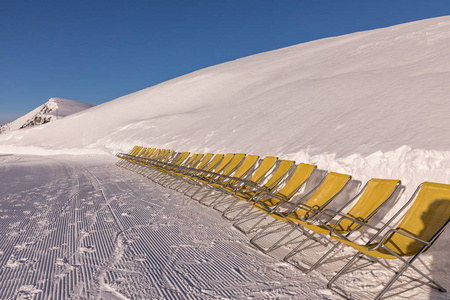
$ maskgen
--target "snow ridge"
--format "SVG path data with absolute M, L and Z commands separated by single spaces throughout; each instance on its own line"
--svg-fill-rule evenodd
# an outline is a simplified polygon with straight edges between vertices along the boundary
M 15 120 L 0 127 L 0 133 L 6 133 L 10 131 L 27 128 L 39 125 L 45 124 L 58 119 L 64 118 L 72 114 L 77 113 L 86 109 L 93 107 L 94 105 L 89 104 L 77 101 L 54 97 L 55 98 L 50 98 L 47 102 L 35 109 L 29 113 Z

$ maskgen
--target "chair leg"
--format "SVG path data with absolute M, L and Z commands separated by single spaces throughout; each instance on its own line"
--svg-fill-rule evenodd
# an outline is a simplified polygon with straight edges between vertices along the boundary
M 412 263 L 416 257 L 413 257 L 411 260 L 407 261 L 401 258 L 404 264 L 398 271 L 394 271 L 395 274 L 378 294 L 375 298 L 376 300 L 381 299 L 403 273 L 410 267 L 413 269 L 429 281 L 429 286 L 443 293 L 448 291 L 443 287 L 437 283 L 428 276 L 414 266 L 413 267 Z M 338 273 L 334 275 L 332 279 L 327 283 L 327 288 L 331 289 L 334 282 L 352 266 L 356 261 L 356 259 L 360 259 L 366 256 L 373 262 L 378 261 L 377 259 L 359 252 L 338 272 Z M 389 267 L 388 269 L 392 271 Z
M 315 238 L 316 233 L 309 233 L 302 229 L 302 234 L 306 236 L 306 238 L 304 239 L 293 249 L 283 258 L 283 261 L 290 263 L 290 258 L 291 258 L 298 253 L 301 252 L 301 247 L 308 241 L 312 240 L 317 243 L 321 244 L 321 245 L 325 246 L 329 245 L 327 243 L 323 243 L 318 239 Z M 303 271 L 305 271 L 297 266 L 298 265 L 292 264 L 292 265 L 294 266 Z
M 304 273 L 308 273 L 312 271 L 318 267 L 325 259 L 326 258 L 340 245 L 340 243 L 336 243 L 321 257 L 308 269 L 304 271 Z
M 414 257 L 408 261 L 401 259 L 405 263 L 404 264 L 399 270 L 394 273 L 396 273 L 385 286 L 381 292 L 377 295 L 375 299 L 381 299 L 381 298 L 389 289 L 398 278 L 410 267 L 415 271 L 425 278 L 429 281 L 429 286 L 439 291 L 440 292 L 447 292 L 447 290 L 417 268 L 411 264 L 415 260 L 416 256 Z
M 343 274 L 358 260 L 362 258 L 363 256 L 364 255 L 360 252 L 358 252 L 346 265 L 333 276 L 327 284 L 327 288 L 330 289 L 331 289 L 334 282 Z
M 222 212 L 222 217 L 226 218 L 227 220 L 226 214 L 231 211 L 232 211 L 232 208 L 238 203 L 242 201 L 242 200 L 237 198 L 235 199 L 233 200 L 235 201 L 230 201 L 230 203 Z
M 247 205 L 251 205 L 250 208 L 252 208 L 252 204 L 246 202 L 242 202 L 241 201 L 242 205 L 234 206 L 226 210 L 222 213 L 222 217 L 230 221 L 234 221 L 238 219 L 241 216 L 242 212 L 248 210 L 249 206 Z M 235 215 L 231 214 L 235 212 L 237 212 Z
M 276 229 L 268 232 L 265 230 L 269 228 L 275 223 L 279 220 L 274 220 L 274 221 L 270 223 L 251 239 L 250 242 L 252 244 L 259 249 L 264 253 L 268 253 L 272 251 L 277 249 L 282 246 L 281 242 L 285 240 L 291 233 L 297 230 L 296 225 L 292 226 L 292 225 L 287 223 L 282 225 L 282 227 Z M 284 231 L 289 230 L 288 233 L 287 233 L 280 238 L 273 244 L 268 248 L 266 249 L 256 243 L 256 241 L 264 236 L 266 236 L 270 234 Z M 290 230 L 289 229 L 289 227 L 291 227 Z
M 209 200 L 214 199 L 208 203 L 207 204 L 204 200 L 208 194 L 204 194 L 206 195 L 198 202 L 208 207 L 210 207 L 214 205 L 218 200 L 219 199 L 222 197 L 223 193 L 220 191 L 216 189 L 213 191 L 217 193 L 217 197 L 215 197 L 213 198 L 211 194 L 210 197 L 208 197 Z
M 215 202 L 213 208 L 213 209 L 222 213 L 223 213 L 224 210 L 220 210 L 219 207 L 223 207 L 228 203 L 236 201 L 236 199 L 235 198 L 228 200 L 230 201 L 226 201 L 224 200 L 228 197 L 226 196 L 232 196 L 226 192 L 225 192 L 221 194 L 224 197 L 219 197 Z
M 260 217 L 259 211 L 257 211 L 252 214 L 248 214 L 242 218 L 239 219 L 232 225 L 236 228 L 245 234 L 247 234 L 257 230 L 257 226 L 269 216 L 266 214 L 262 216 L 261 217 L 261 218 L 248 229 L 246 230 L 239 226 L 241 225 L 238 224 L 241 224 L 251 220 L 256 219 L 259 217 Z

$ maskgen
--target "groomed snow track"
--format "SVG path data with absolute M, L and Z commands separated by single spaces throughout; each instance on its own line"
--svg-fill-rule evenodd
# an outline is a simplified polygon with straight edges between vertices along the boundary
M 248 238 L 234 230 L 230 224 L 218 215 L 172 191 L 163 188 L 138 175 L 116 166 L 110 158 L 99 158 L 91 159 L 0 156 L 0 188 L 2 192 L 0 204 L 0 232 L 2 239 L 0 246 L 0 299 L 216 299 L 261 298 L 339 299 L 325 289 L 326 280 L 322 275 L 305 276 L 288 265 L 258 252 L 248 244 Z

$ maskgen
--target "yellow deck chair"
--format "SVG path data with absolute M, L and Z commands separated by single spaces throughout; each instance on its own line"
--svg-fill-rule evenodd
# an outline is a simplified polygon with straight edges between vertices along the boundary
M 144 154 L 147 149 L 147 147 L 141 147 L 141 150 L 137 153 L 136 157 L 140 157 Z
M 188 158 L 190 154 L 190 152 L 182 152 L 180 153 L 173 153 L 171 158 L 168 158 L 164 161 L 157 164 L 156 169 L 163 172 L 169 172 L 177 169 L 181 166 L 182 166 L 184 162 L 189 162 Z
M 128 160 L 132 162 L 138 162 L 141 158 L 143 154 L 147 151 L 147 148 L 145 147 L 140 147 L 140 149 L 138 150 L 134 156 L 128 156 Z
M 150 179 L 155 170 L 161 168 L 161 166 L 168 164 L 168 161 L 173 158 L 177 156 L 177 153 L 174 152 L 174 150 L 170 150 L 168 149 L 162 152 L 162 154 L 156 159 L 152 159 L 144 158 L 148 156 L 151 149 L 148 149 L 144 155 L 138 162 L 141 166 L 134 171 Z
M 208 154 L 198 154 L 196 158 L 188 165 L 184 166 L 175 172 L 173 173 L 181 177 L 185 176 L 189 176 L 195 172 L 199 170 L 205 170 L 209 168 L 213 168 L 214 166 L 218 164 L 223 157 L 223 155 L 215 155 L 211 153 L 206 153 Z
M 301 226 L 294 226 L 292 230 L 299 229 L 308 236 L 302 241 L 290 252 L 284 257 L 284 261 L 291 263 L 294 256 L 302 250 L 302 246 L 308 241 L 313 240 L 316 234 L 329 235 L 331 230 L 343 237 L 347 237 L 366 226 L 372 228 L 374 227 L 368 224 L 375 214 L 392 199 L 400 185 L 402 181 L 393 179 L 370 179 L 357 195 L 343 206 L 339 211 L 335 211 L 328 209 L 322 210 L 315 218 L 306 220 L 299 219 L 296 215 L 291 214 L 286 218 Z M 314 269 L 339 246 L 339 243 L 335 243 L 326 254 L 319 258 L 313 265 L 309 265 L 305 262 L 303 262 L 307 267 L 300 266 L 299 264 L 292 263 L 292 265 L 305 272 L 308 272 Z M 346 207 L 355 201 L 357 200 L 347 213 L 342 212 Z M 305 233 L 304 228 L 309 229 L 313 234 Z
M 254 184 L 250 182 L 246 183 L 245 187 L 250 187 L 245 189 L 240 189 L 235 192 L 234 195 L 237 199 L 228 206 L 222 213 L 222 217 L 227 219 L 233 221 L 237 215 L 236 216 L 236 211 L 240 211 L 244 206 L 237 204 L 243 202 L 239 200 L 243 200 L 247 202 L 252 200 L 264 192 L 269 192 L 276 188 L 292 167 L 295 162 L 290 160 L 281 160 L 276 169 L 268 176 L 269 177 L 264 183 L 264 180 L 259 183 L 261 184 Z
M 163 149 L 155 149 L 155 151 L 153 151 L 153 153 L 147 158 L 149 159 L 153 159 L 157 158 L 161 153 L 162 155 Z
M 205 166 L 209 166 L 213 167 L 222 159 L 223 155 L 215 155 L 211 153 L 208 153 L 204 155 L 203 154 L 198 156 L 193 162 L 191 166 L 187 168 L 187 169 L 195 171 L 196 170 L 202 170 L 208 167 Z
M 226 165 L 223 169 L 224 170 L 218 170 L 208 181 L 209 184 L 217 182 L 220 182 L 233 174 L 237 169 L 243 162 L 246 156 L 246 154 L 240 153 L 236 153 L 233 157 L 229 164 Z
M 159 183 L 160 179 L 165 177 L 168 173 L 181 167 L 187 160 L 190 154 L 189 152 L 182 152 L 173 155 L 173 160 L 169 162 L 161 162 L 155 165 L 154 168 L 148 168 L 149 170 L 147 174 L 147 177 L 153 181 Z M 155 172 L 157 172 L 156 176 Z
M 155 149 L 146 159 L 146 161 L 150 161 L 150 160 L 154 159 L 163 153 L 162 151 L 164 150 L 160 149 Z M 133 160 L 138 163 L 140 162 L 143 163 L 144 161 L 141 157 L 137 156 L 133 159 Z M 142 151 L 141 152 L 142 154 Z
M 218 167 L 217 171 L 207 173 L 203 176 L 196 178 L 198 183 L 200 187 L 190 196 L 194 200 L 196 195 L 206 186 L 210 184 L 224 180 L 234 172 L 244 160 L 246 155 L 241 153 L 236 153 L 229 162 L 224 167 L 220 169 Z
M 220 163 L 224 158 L 224 154 L 216 154 L 212 157 L 206 157 L 210 154 L 207 154 L 197 165 L 192 167 L 185 170 L 181 173 L 177 173 L 182 180 L 178 186 L 173 189 L 183 193 L 187 192 L 192 187 L 192 183 L 195 179 L 196 176 L 200 176 L 201 172 L 205 171 L 209 172 L 215 169 Z M 186 183 L 189 184 L 187 189 L 182 189 Z
M 232 160 L 234 156 L 234 153 L 229 153 L 225 155 L 224 155 L 219 164 L 218 164 L 212 168 L 207 168 L 203 170 L 197 170 L 197 172 L 192 175 L 191 175 L 186 178 L 190 178 L 189 183 L 191 183 L 190 187 L 183 193 L 188 196 L 189 191 L 193 188 L 191 187 L 195 187 L 202 186 L 198 183 L 201 181 L 207 181 L 213 177 L 214 176 L 223 171 L 226 167 Z
M 188 169 L 184 177 L 191 178 L 195 178 L 196 175 L 200 175 L 202 171 L 208 172 L 212 172 L 213 170 L 219 166 L 220 162 L 224 159 L 225 155 L 221 154 L 215 154 L 213 158 L 207 156 L 212 154 L 207 154 L 199 163 L 199 165 Z
M 255 165 L 259 159 L 259 156 L 255 155 L 246 155 L 245 158 L 236 170 L 231 174 L 233 175 L 224 175 L 219 178 L 220 179 L 225 180 L 225 182 L 220 182 L 220 180 L 217 180 L 211 183 L 212 186 L 224 188 L 225 187 L 231 186 L 246 176 Z
M 135 154 L 136 155 L 130 156 L 126 156 L 129 161 L 137 161 L 137 160 L 143 153 L 144 152 L 145 152 L 147 148 L 140 146 L 137 150 Z
M 321 211 L 325 209 L 341 192 L 347 186 L 351 179 L 351 175 L 342 174 L 334 172 L 330 172 L 316 187 L 306 194 L 296 203 L 286 202 L 282 204 L 288 208 L 284 211 L 276 210 L 267 215 L 275 219 L 268 224 L 250 240 L 252 244 L 265 253 L 272 251 L 282 246 L 282 243 L 288 235 L 285 235 L 278 239 L 276 242 L 265 248 L 257 242 L 258 240 L 274 233 L 279 237 L 280 233 L 287 230 L 289 231 L 293 225 L 289 219 L 296 219 L 305 221 L 316 216 Z
M 159 160 L 154 162 L 153 165 L 155 167 L 161 167 L 164 165 L 170 164 L 176 158 L 178 154 L 173 150 L 169 150 L 164 157 L 163 157 Z
M 389 289 L 396 280 L 410 267 L 429 281 L 428 285 L 442 292 L 446 292 L 446 289 L 437 283 L 419 269 L 412 265 L 419 255 L 429 249 L 433 243 L 445 229 L 450 220 L 450 185 L 429 182 L 425 182 L 418 187 L 413 195 L 405 205 L 371 238 L 367 244 L 363 245 L 355 243 L 340 235 L 335 235 L 333 230 L 331 237 L 342 243 L 349 245 L 359 251 L 328 283 L 328 288 L 331 288 L 335 281 L 359 260 L 365 256 L 369 257 L 371 261 L 376 260 L 378 263 L 380 259 L 399 259 L 404 263 L 398 270 L 394 271 L 395 275 L 389 280 L 374 299 L 380 299 Z M 391 229 L 384 233 L 384 231 L 391 222 L 398 217 L 401 212 L 413 201 L 414 201 L 410 208 L 395 229 Z M 404 257 L 410 257 L 408 260 Z M 386 267 L 386 264 L 380 264 Z
M 140 169 L 139 165 L 145 165 L 145 162 L 149 159 L 148 156 L 150 151 L 151 149 L 154 154 L 152 156 L 159 152 L 157 151 L 153 151 L 152 149 L 145 147 L 141 147 L 141 146 L 136 149 L 135 154 L 134 156 L 125 155 L 122 157 L 133 164 L 122 165 L 122 167 L 125 167 L 133 171 L 139 171 Z
M 145 158 L 146 158 L 146 157 L 151 149 L 152 148 L 148 148 L 146 147 L 142 154 L 141 153 L 140 157 Z
M 150 157 L 156 149 L 157 148 L 151 148 L 144 157 L 145 159 L 146 157 L 146 159 Z
M 123 166 L 126 162 L 127 161 L 138 152 L 140 151 L 141 147 L 136 145 L 132 148 L 133 149 L 126 154 L 124 153 L 117 153 L 115 156 L 119 158 L 121 159 L 115 164 L 118 166 Z
M 139 157 L 136 158 L 136 161 L 140 161 L 141 163 L 145 163 L 146 159 L 147 161 L 153 152 L 154 152 L 155 148 L 145 148 L 145 150 L 141 153 Z
M 156 157 L 147 159 L 142 159 L 140 160 L 142 164 L 144 164 L 148 166 L 156 165 L 161 162 L 165 162 L 173 155 L 174 151 L 170 149 L 163 149 Z
M 194 168 L 205 155 L 203 154 L 193 154 L 185 163 L 181 165 L 177 168 L 172 170 L 168 170 L 166 173 L 166 179 L 162 182 L 159 183 L 165 187 L 171 187 L 171 186 L 178 178 L 179 180 L 178 176 L 182 176 L 183 173 L 187 172 L 189 168 Z M 209 153 L 210 157 L 209 156 L 208 160 L 214 155 L 210 154 Z
M 193 154 L 182 164 L 181 164 L 176 168 L 174 168 L 170 170 L 166 170 L 167 173 L 170 174 L 175 174 L 179 172 L 181 172 L 182 169 L 191 167 L 191 166 L 195 165 L 195 163 L 203 157 L 203 154 Z
M 142 147 L 135 145 L 132 150 L 128 153 L 128 155 L 133 156 L 139 152 L 139 151 Z
M 143 158 L 143 156 L 147 150 L 147 148 L 146 148 L 139 157 L 137 157 L 135 161 L 140 164 L 147 165 L 149 165 L 151 162 L 156 161 L 161 159 L 167 154 L 169 150 L 167 149 L 160 149 L 160 151 L 155 153 L 148 158 L 146 159 Z
M 224 192 L 225 188 L 230 187 L 237 183 L 242 179 L 252 170 L 259 159 L 259 156 L 255 155 L 247 155 L 243 161 L 235 171 L 230 175 L 221 175 L 218 179 L 214 181 L 209 183 L 208 188 L 212 188 L 214 191 L 219 192 L 215 197 L 211 197 L 211 193 L 205 193 L 203 197 L 199 201 L 199 203 L 209 206 L 213 205 L 217 199 L 221 198 L 221 193 Z M 209 199 L 209 201 L 207 204 L 204 200 Z
M 223 190 L 221 191 L 223 195 L 216 200 L 215 201 L 214 209 L 222 212 L 225 208 L 235 201 L 238 202 L 240 201 L 234 197 L 227 197 L 233 195 L 238 191 L 244 192 L 253 187 L 257 186 L 260 182 L 264 180 L 264 176 L 272 169 L 273 169 L 278 159 L 277 157 L 267 156 L 261 162 L 256 169 L 251 178 L 247 180 L 243 178 L 235 179 L 227 185 L 223 186 Z
M 248 201 L 254 205 L 247 208 L 245 208 L 235 216 L 235 220 L 237 220 L 233 225 L 239 230 L 244 233 L 248 233 L 254 231 L 257 227 L 268 215 L 274 213 L 283 204 L 289 201 L 305 184 L 308 179 L 313 173 L 317 166 L 315 165 L 300 163 L 293 174 L 289 178 L 281 190 L 276 193 L 268 192 L 263 192 L 253 200 Z M 260 219 L 247 229 L 244 229 L 241 225 L 257 218 Z M 266 213 L 261 217 L 260 212 Z M 251 213 L 253 209 L 254 213 Z

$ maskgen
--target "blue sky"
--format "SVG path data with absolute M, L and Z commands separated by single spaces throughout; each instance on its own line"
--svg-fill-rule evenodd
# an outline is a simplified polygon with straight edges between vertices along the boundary
M 10 121 L 42 104 L 51 97 L 60 97 L 95 104 L 99 104 L 199 69 L 254 54 L 322 38 L 378 28 L 450 14 L 450 0 L 297 0 L 191 0 L 187 1 L 175 0 L 87 0 L 68 1 L 54 0 L 0 0 L 0 124 Z

